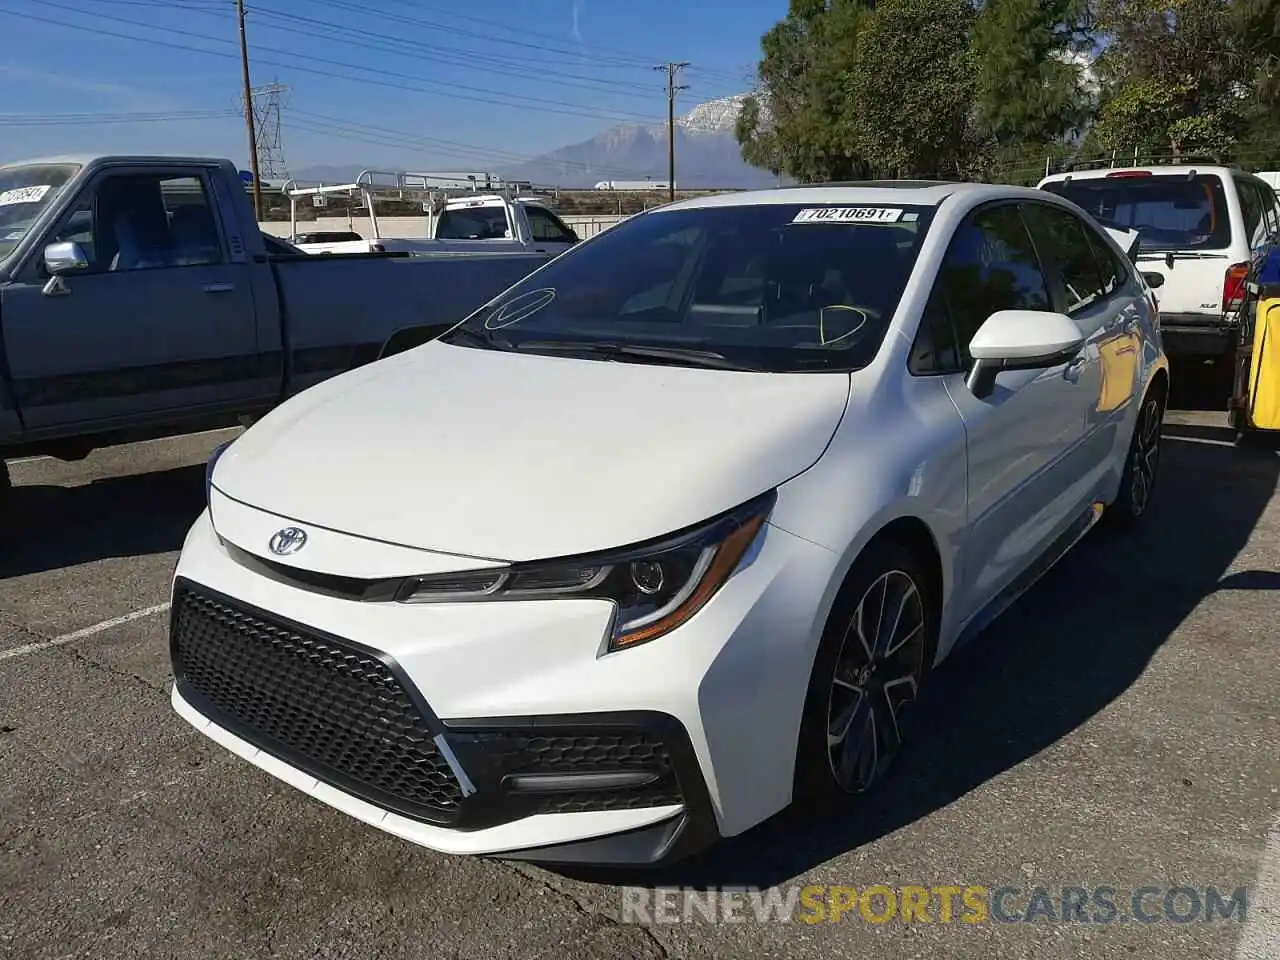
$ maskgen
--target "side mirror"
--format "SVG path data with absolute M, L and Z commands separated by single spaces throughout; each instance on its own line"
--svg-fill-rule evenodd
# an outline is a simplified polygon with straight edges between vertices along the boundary
M 967 386 L 976 397 L 983 399 L 993 392 L 997 375 L 1002 371 L 1045 369 L 1071 361 L 1084 345 L 1085 338 L 1074 320 L 1061 313 L 1021 310 L 1006 310 L 993 313 L 973 337 L 968 349 L 974 361 L 967 379 Z
M 78 243 L 72 242 L 59 242 L 46 245 L 43 252 L 45 270 L 52 277 L 58 277 L 87 269 L 90 263 L 84 251 Z
M 1142 277 L 1149 287 L 1154 290 L 1159 288 L 1165 283 L 1165 276 L 1157 272 L 1143 272 Z

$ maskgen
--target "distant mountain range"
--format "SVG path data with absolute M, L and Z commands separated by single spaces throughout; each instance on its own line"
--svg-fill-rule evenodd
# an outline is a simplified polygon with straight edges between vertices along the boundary
M 512 168 L 495 165 L 492 171 L 508 178 L 564 187 L 591 187 L 604 180 L 666 180 L 668 171 L 667 125 L 624 123 L 608 129 L 590 140 L 556 149 Z M 771 173 L 752 167 L 742 160 L 740 148 L 733 134 L 746 94 L 716 99 L 698 105 L 676 121 L 676 180 L 679 187 L 688 189 L 721 188 L 747 189 L 774 186 L 778 181 Z M 299 181 L 341 183 L 353 181 L 362 168 L 347 166 L 313 166 L 293 172 Z

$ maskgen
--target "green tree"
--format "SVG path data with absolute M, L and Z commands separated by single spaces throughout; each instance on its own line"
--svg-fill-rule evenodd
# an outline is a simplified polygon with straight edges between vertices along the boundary
M 761 38 L 762 58 L 758 68 L 760 91 L 746 101 L 735 131 L 744 159 L 753 165 L 805 181 L 850 179 L 866 176 L 871 171 L 856 146 L 847 100 L 848 75 L 854 60 L 857 36 L 871 15 L 872 0 L 791 0 L 787 16 Z
M 1081 62 L 1074 56 L 1087 51 L 1091 44 L 1088 0 L 987 0 L 974 23 L 972 47 L 976 65 L 976 92 L 979 122 L 983 131 L 1002 144 L 1051 145 L 1080 130 L 1087 120 L 1089 103 L 1083 80 Z
M 883 0 L 858 34 L 854 60 L 849 69 L 845 101 L 851 117 L 855 147 L 881 174 L 894 177 L 962 179 L 973 174 L 981 159 L 981 146 L 976 123 L 975 96 L 975 65 L 969 42 L 975 13 L 968 0 Z
M 1132 151 L 1177 161 L 1190 151 L 1222 156 L 1228 155 L 1247 126 L 1247 107 L 1257 93 L 1259 62 L 1254 60 L 1256 41 L 1251 40 L 1237 7 L 1222 0 L 1097 0 L 1098 23 L 1109 41 L 1098 63 L 1106 88 L 1101 105 L 1096 133 L 1100 145 L 1126 156 Z

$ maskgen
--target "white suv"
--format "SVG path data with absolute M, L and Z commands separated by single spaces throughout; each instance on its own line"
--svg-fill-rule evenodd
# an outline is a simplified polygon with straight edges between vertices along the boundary
M 1041 182 L 1040 187 L 1074 202 L 1107 227 L 1137 231 L 1141 237 L 1137 261 L 1149 280 L 1154 273 L 1164 278 L 1157 292 L 1165 344 L 1169 354 L 1227 358 L 1234 354 L 1237 332 L 1234 314 L 1243 301 L 1246 274 L 1255 251 L 1280 233 L 1280 205 L 1270 185 L 1257 176 L 1227 167 L 1182 165 L 1087 170 L 1052 175 Z

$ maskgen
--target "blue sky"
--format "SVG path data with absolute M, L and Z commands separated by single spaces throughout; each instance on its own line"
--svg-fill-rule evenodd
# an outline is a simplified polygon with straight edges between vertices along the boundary
M 425 169 L 495 167 L 590 137 L 617 122 L 665 119 L 665 77 L 651 67 L 666 60 L 689 61 L 677 109 L 747 89 L 758 57 L 760 35 L 785 14 L 786 0 L 651 0 L 643 4 L 597 0 L 246 0 L 254 85 L 278 81 L 288 86 L 283 109 L 282 149 L 290 168 L 329 164 Z M 0 162 L 60 152 L 184 152 L 247 159 L 245 126 L 236 114 L 241 85 L 234 0 L 0 0 Z

